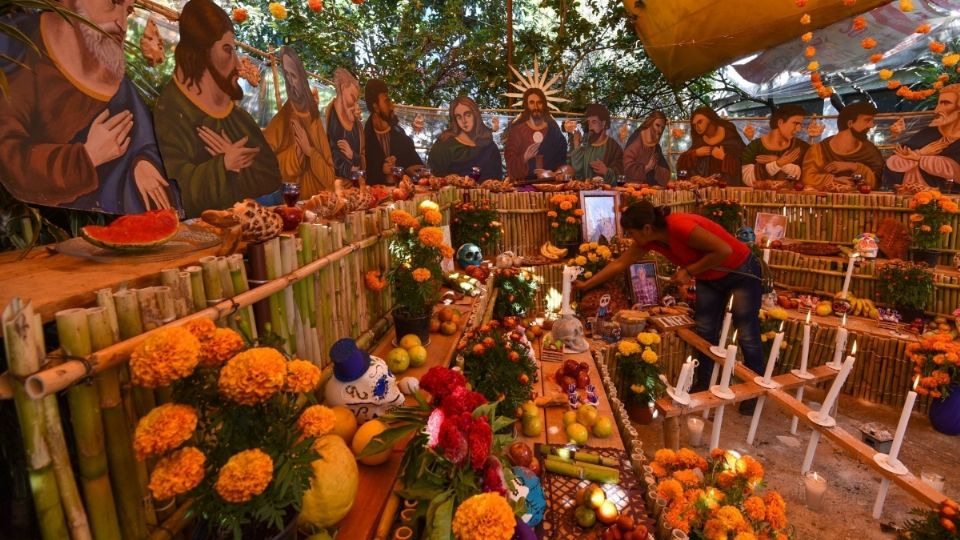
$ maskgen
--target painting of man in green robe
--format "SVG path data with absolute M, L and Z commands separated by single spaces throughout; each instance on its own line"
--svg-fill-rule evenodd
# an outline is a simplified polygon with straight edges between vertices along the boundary
M 587 179 L 599 176 L 608 184 L 612 185 L 616 183 L 618 175 L 623 174 L 623 151 L 619 144 L 611 137 L 607 133 L 610 123 L 610 114 L 605 106 L 598 104 L 589 104 L 586 109 L 584 115 L 586 119 L 587 131 L 587 140 L 583 141 L 579 133 L 575 133 L 573 144 L 574 148 L 569 157 L 570 164 L 574 169 L 576 178 Z

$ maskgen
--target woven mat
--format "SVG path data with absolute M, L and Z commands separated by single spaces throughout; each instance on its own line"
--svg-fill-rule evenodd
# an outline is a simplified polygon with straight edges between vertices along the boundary
M 604 527 L 599 524 L 589 529 L 583 529 L 577 525 L 574 515 L 576 492 L 591 482 L 548 472 L 544 468 L 541 479 L 547 502 L 547 506 L 543 522 L 538 526 L 537 533 L 542 540 L 599 539 Z M 645 493 L 639 478 L 634 472 L 625 451 L 619 449 L 583 447 L 584 451 L 615 459 L 619 462 L 620 478 L 620 486 L 606 486 L 605 490 L 609 499 L 613 500 L 621 514 L 626 510 L 640 523 L 645 522 L 649 531 L 655 531 L 655 524 L 645 507 L 644 499 Z

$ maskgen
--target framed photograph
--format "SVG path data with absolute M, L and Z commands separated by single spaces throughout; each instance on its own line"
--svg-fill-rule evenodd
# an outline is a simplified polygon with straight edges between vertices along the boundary
M 601 236 L 609 240 L 621 234 L 617 212 L 619 201 L 619 191 L 580 191 L 580 205 L 584 212 L 582 223 L 582 235 L 584 243 L 598 242 Z
M 769 242 L 781 240 L 785 237 L 787 223 L 787 219 L 786 215 L 766 213 L 758 213 L 756 219 L 754 230 L 756 235 L 757 245 L 763 247 Z
M 632 264 L 629 268 L 629 280 L 633 303 L 638 304 L 642 307 L 656 305 L 660 305 L 660 292 L 657 277 L 657 264 L 654 260 L 650 260 Z

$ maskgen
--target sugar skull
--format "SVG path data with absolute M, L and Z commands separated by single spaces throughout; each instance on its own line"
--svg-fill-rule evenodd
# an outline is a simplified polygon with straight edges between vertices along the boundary
M 479 266 L 483 260 L 482 252 L 479 246 L 471 243 L 461 245 L 457 252 L 457 256 L 458 262 L 463 269 L 474 265 Z
M 737 231 L 736 235 L 737 239 L 742 242 L 750 244 L 756 242 L 756 236 L 754 231 L 752 227 L 747 226 L 743 226 Z
M 342 405 L 350 409 L 361 424 L 404 404 L 404 398 L 398 386 L 396 378 L 390 371 L 384 360 L 370 355 L 358 348 L 352 339 L 345 338 L 338 341 L 331 347 L 330 356 L 334 364 L 334 377 L 330 379 L 326 385 L 324 395 L 326 404 L 331 406 Z
M 584 332 L 582 324 L 579 319 L 568 315 L 560 318 L 553 324 L 552 333 L 554 338 L 562 341 L 567 349 L 577 353 L 586 351 L 590 346 L 584 338 Z

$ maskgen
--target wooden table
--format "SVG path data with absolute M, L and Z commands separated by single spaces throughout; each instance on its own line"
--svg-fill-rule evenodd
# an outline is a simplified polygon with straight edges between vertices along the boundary
M 196 264 L 201 257 L 215 255 L 218 247 L 191 252 L 179 257 L 161 261 L 140 262 L 133 256 L 120 262 L 101 263 L 86 259 L 60 254 L 53 251 L 51 245 L 32 249 L 21 261 L 19 252 L 0 253 L 0 306 L 7 306 L 14 297 L 29 298 L 36 312 L 40 314 L 44 322 L 52 321 L 56 312 L 65 309 L 89 306 L 95 303 L 95 291 L 105 288 L 117 288 L 123 285 L 136 288 L 158 284 L 159 274 L 163 269 L 181 267 Z

